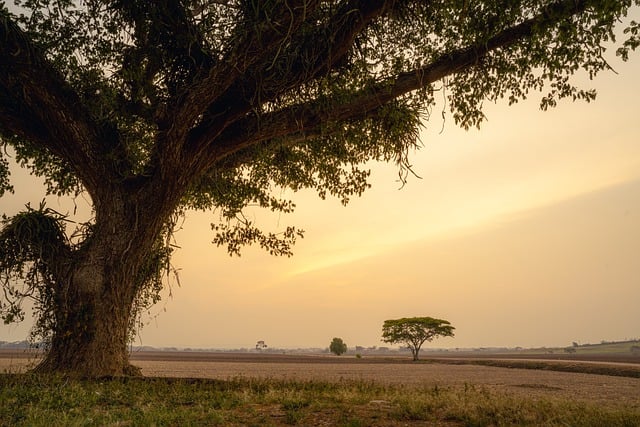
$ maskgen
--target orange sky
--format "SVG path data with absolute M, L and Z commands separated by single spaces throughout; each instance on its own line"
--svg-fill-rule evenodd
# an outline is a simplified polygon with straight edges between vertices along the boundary
M 570 345 L 573 340 L 584 343 L 640 337 L 640 260 L 640 58 L 636 54 L 630 64 L 613 63 L 619 74 L 607 73 L 591 83 L 600 91 L 595 104 L 562 102 L 554 111 L 539 112 L 536 98 L 515 106 L 491 105 L 485 110 L 489 121 L 478 131 L 463 132 L 449 120 L 440 135 L 441 121 L 430 122 L 421 136 L 425 147 L 413 156 L 415 172 L 423 179 L 413 179 L 400 191 L 393 165 L 373 165 L 372 189 L 344 209 L 337 200 L 322 201 L 308 191 L 290 195 L 299 204 L 295 215 L 276 217 L 254 213 L 264 228 L 276 229 L 293 223 L 306 230 L 306 236 L 297 246 L 293 258 L 274 258 L 250 247 L 241 258 L 229 258 L 223 249 L 213 246 L 209 223 L 215 219 L 213 214 L 191 213 L 176 240 L 182 248 L 174 260 L 180 271 L 181 286 L 172 288 L 173 297 L 158 304 L 137 345 L 220 348 L 253 347 L 258 339 L 273 347 L 326 347 L 334 336 L 342 337 L 348 345 L 379 346 L 382 322 L 392 317 L 429 316 L 449 319 L 457 329 L 456 337 L 434 341 L 434 347 Z M 29 201 L 36 204 L 43 198 L 35 180 L 16 175 L 18 195 L 2 198 L 2 210 L 11 214 Z M 0 326 L 0 340 L 11 341 L 25 339 L 27 326 Z M 70 211 L 70 204 L 52 199 L 51 207 Z

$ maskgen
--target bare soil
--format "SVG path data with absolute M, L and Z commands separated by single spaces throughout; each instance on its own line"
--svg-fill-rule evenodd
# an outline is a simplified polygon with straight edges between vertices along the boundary
M 195 352 L 145 352 L 132 352 L 131 359 L 133 364 L 139 366 L 145 376 L 228 379 L 238 377 L 304 381 L 326 381 L 335 382 L 355 380 L 413 387 L 418 389 L 438 387 L 460 388 L 465 387 L 482 387 L 495 391 L 530 397 L 560 398 L 597 403 L 604 406 L 636 408 L 640 409 L 640 375 L 634 376 L 634 372 L 640 372 L 640 364 L 606 360 L 599 358 L 594 361 L 558 361 L 537 359 L 530 363 L 531 355 L 525 360 L 516 360 L 503 357 L 485 358 L 464 357 L 431 359 L 416 363 L 404 357 L 366 356 L 360 359 L 351 356 L 305 355 L 280 354 Z M 20 351 L 0 351 L 0 372 L 22 372 L 35 363 L 34 353 Z M 592 373 L 575 372 L 593 366 L 604 366 L 631 372 L 629 376 L 608 375 Z M 573 372 L 559 372 L 553 368 L 557 363 L 575 367 Z

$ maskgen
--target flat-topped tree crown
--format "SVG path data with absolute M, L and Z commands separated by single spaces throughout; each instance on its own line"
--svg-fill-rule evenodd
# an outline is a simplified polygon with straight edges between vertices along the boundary
M 0 9 L 0 134 L 0 195 L 11 190 L 7 156 L 14 156 L 20 166 L 45 179 L 48 193 L 62 195 L 88 194 L 95 216 L 73 240 L 61 234 L 55 255 L 32 249 L 0 260 L 0 278 L 9 298 L 0 309 L 4 313 L 19 313 L 22 298 L 49 295 L 38 311 L 50 348 L 41 370 L 115 375 L 127 372 L 126 342 L 140 308 L 155 302 L 172 249 L 167 243 L 177 217 L 190 209 L 217 210 L 214 242 L 237 254 L 243 245 L 257 243 L 275 255 L 288 255 L 301 231 L 291 226 L 279 233 L 262 231 L 241 214 L 250 204 L 285 213 L 294 210 L 294 203 L 281 197 L 282 189 L 314 188 L 320 197 L 335 196 L 345 203 L 368 188 L 365 164 L 371 160 L 396 162 L 403 180 L 410 169 L 408 155 L 417 145 L 418 132 L 434 105 L 434 94 L 444 86 L 453 121 L 466 128 L 482 123 L 482 101 L 506 98 L 513 103 L 534 91 L 544 91 L 540 104 L 545 109 L 563 98 L 593 100 L 595 93 L 574 87 L 569 78 L 581 69 L 592 75 L 609 67 L 602 54 L 604 45 L 615 39 L 615 27 L 639 1 L 569 0 L 550 1 L 296 0 L 164 0 L 157 2 L 123 1 L 24 0 Z M 17 229 L 48 216 L 59 222 L 65 220 L 43 207 L 6 220 L 1 237 L 6 243 Z M 619 52 L 625 60 L 638 43 L 638 25 L 631 21 Z M 43 248 L 34 233 L 22 247 Z
M 405 345 L 411 350 L 414 362 L 419 360 L 419 352 L 422 346 L 425 342 L 429 342 L 438 337 L 453 337 L 455 328 L 446 320 L 429 317 L 414 317 L 410 318 L 403 318 L 383 321 L 382 340 L 387 343 L 396 344 L 400 343 Z

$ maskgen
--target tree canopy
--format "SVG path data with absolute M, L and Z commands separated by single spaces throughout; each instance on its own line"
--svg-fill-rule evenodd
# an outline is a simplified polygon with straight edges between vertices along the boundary
M 334 337 L 329 347 L 330 352 L 338 356 L 342 355 L 346 352 L 348 348 L 346 343 L 341 339 L 343 338 Z
M 429 317 L 414 317 L 412 318 L 404 318 L 384 321 L 382 333 L 382 340 L 388 343 L 395 344 L 399 343 L 404 344 L 411 350 L 414 362 L 419 360 L 419 352 L 422 346 L 425 342 L 430 341 L 437 337 L 453 337 L 455 328 L 448 321 Z
M 213 210 L 214 243 L 237 255 L 243 245 L 258 244 L 274 255 L 292 255 L 292 246 L 303 232 L 294 226 L 275 231 L 264 231 L 242 213 L 249 205 L 286 213 L 296 207 L 280 190 L 315 189 L 320 197 L 335 196 L 345 203 L 368 188 L 366 163 L 371 160 L 395 162 L 404 181 L 410 172 L 409 154 L 419 146 L 418 132 L 433 111 L 436 97 L 443 97 L 453 121 L 466 129 L 483 122 L 482 103 L 505 98 L 509 104 L 541 91 L 541 108 L 553 107 L 561 98 L 593 101 L 595 92 L 574 86 L 571 77 L 578 72 L 592 76 L 609 67 L 603 52 L 612 45 L 624 60 L 640 43 L 639 24 L 625 18 L 640 0 L 516 0 L 510 1 L 424 0 L 191 0 L 131 1 L 15 0 L 13 6 L 0 5 L 0 196 L 12 190 L 8 158 L 45 180 L 48 194 L 63 196 L 86 195 L 93 207 L 93 218 L 73 229 L 64 217 L 43 206 L 4 220 L 0 240 L 9 249 L 0 255 L 0 281 L 6 297 L 0 311 L 6 321 L 22 319 L 21 300 L 35 297 L 37 324 L 51 348 L 41 370 L 85 370 L 86 375 L 123 373 L 127 365 L 126 342 L 140 310 L 157 300 L 163 277 L 170 271 L 171 237 L 176 223 L 187 210 Z

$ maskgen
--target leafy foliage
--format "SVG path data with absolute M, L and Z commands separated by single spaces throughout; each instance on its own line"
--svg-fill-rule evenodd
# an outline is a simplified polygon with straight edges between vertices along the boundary
M 429 317 L 415 317 L 411 318 L 404 318 L 384 321 L 382 333 L 382 341 L 394 344 L 399 343 L 404 344 L 412 351 L 413 359 L 418 360 L 419 351 L 424 343 L 432 340 L 437 337 L 453 337 L 455 328 L 448 321 Z
M 334 354 L 338 356 L 342 355 L 342 354 L 346 353 L 347 349 L 347 344 L 340 338 L 334 337 L 331 343 L 330 342 L 329 350 Z
M 466 128 L 479 125 L 484 119 L 482 102 L 507 97 L 511 103 L 528 96 L 530 90 L 548 92 L 541 99 L 542 108 L 552 107 L 562 98 L 593 100 L 594 92 L 574 87 L 568 77 L 581 70 L 591 76 L 609 67 L 604 57 L 605 44 L 615 39 L 614 24 L 635 1 L 578 2 L 585 12 L 565 17 L 566 4 L 543 1 L 469 1 L 399 2 L 380 7 L 380 17 L 363 23 L 357 20 L 359 3 L 304 1 L 288 10 L 276 2 L 230 1 L 185 1 L 182 8 L 170 2 L 151 9 L 143 2 L 16 0 L 20 12 L 15 18 L 5 9 L 3 15 L 15 20 L 65 80 L 103 132 L 118 134 L 108 153 L 122 179 L 148 174 L 154 167 L 159 135 L 168 117 L 160 117 L 205 74 L 235 68 L 247 72 L 207 110 L 192 117 L 184 127 L 203 132 L 222 112 L 217 110 L 233 100 L 243 115 L 268 124 L 271 113 L 306 104 L 319 116 L 358 94 L 372 92 L 381 84 L 392 84 L 399 74 L 421 69 L 461 50 L 485 44 L 495 36 L 541 13 L 559 16 L 551 28 L 542 22 L 514 43 L 479 56 L 472 65 L 443 81 L 447 102 L 455 122 Z M 353 115 L 349 120 L 324 121 L 314 128 L 304 128 L 295 145 L 287 142 L 291 136 L 270 138 L 208 168 L 195 179 L 182 202 L 186 207 L 200 209 L 221 208 L 224 221 L 237 219 L 238 210 L 253 204 L 279 211 L 289 212 L 293 205 L 272 197 L 282 189 L 316 188 L 322 198 L 329 193 L 346 202 L 366 189 L 366 172 L 357 167 L 371 160 L 395 160 L 407 172 L 409 150 L 416 147 L 417 129 L 434 104 L 434 88 L 428 84 L 366 113 Z M 3 132 L 3 140 L 16 148 L 19 162 L 47 180 L 49 193 L 66 194 L 83 190 L 75 166 L 25 138 L 9 139 L 10 133 Z M 629 35 L 618 52 L 625 60 L 638 45 L 635 21 L 625 31 Z M 330 43 L 347 36 L 352 43 L 333 47 L 345 51 L 332 55 Z M 220 228 L 219 241 L 230 240 L 226 227 Z M 214 80 L 207 89 L 213 92 L 224 83 Z M 265 236 L 253 232 L 255 242 Z M 236 253 L 237 245 L 229 244 L 230 252 Z M 288 23 L 284 14 L 297 18 Z
M 52 310 L 54 296 L 52 292 L 54 276 L 52 269 L 61 267 L 56 263 L 70 248 L 64 232 L 65 217 L 41 203 L 38 209 L 33 209 L 27 204 L 27 211 L 22 212 L 11 218 L 2 217 L 3 228 L 0 237 L 0 246 L 4 249 L 0 253 L 0 286 L 4 293 L 4 301 L 0 301 L 0 312 L 5 324 L 23 320 L 24 314 L 21 304 L 25 298 L 30 297 L 36 302 L 36 310 L 41 313 L 36 322 L 36 329 L 48 329 L 54 317 Z

